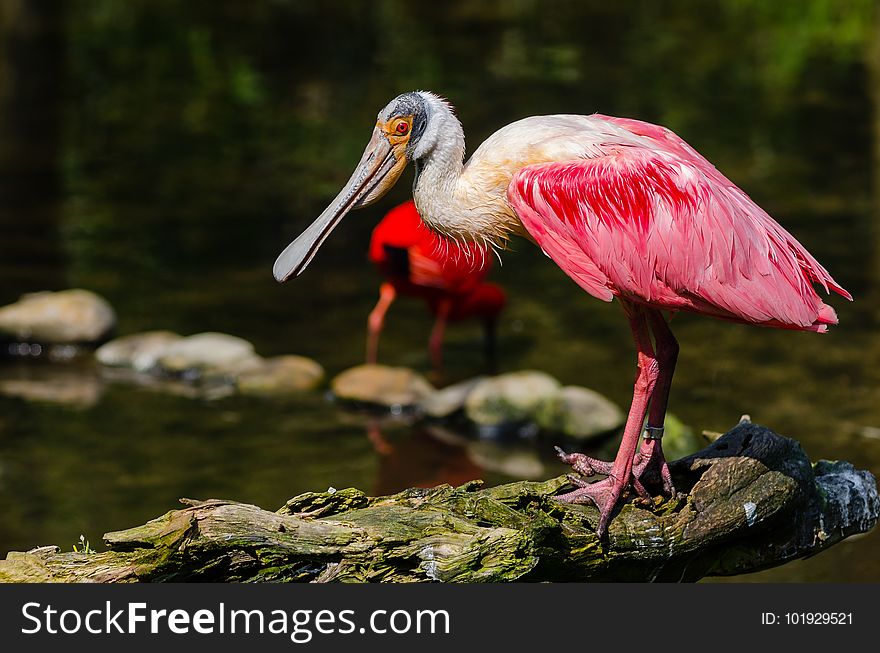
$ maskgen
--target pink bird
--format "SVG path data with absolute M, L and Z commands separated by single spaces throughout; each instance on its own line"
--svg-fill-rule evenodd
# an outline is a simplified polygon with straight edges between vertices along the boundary
M 506 302 L 506 295 L 499 286 L 484 281 L 492 262 L 485 249 L 474 243 L 451 243 L 424 225 L 412 201 L 408 201 L 389 211 L 372 232 L 369 248 L 369 257 L 387 279 L 380 285 L 380 297 L 368 320 L 367 363 L 376 363 L 379 338 L 387 311 L 398 295 L 418 297 L 426 302 L 436 320 L 428 344 L 435 373 L 442 368 L 442 344 L 447 323 L 470 319 L 481 319 L 484 326 L 486 362 L 490 369 L 495 365 L 495 323 Z
M 584 476 L 607 475 L 603 480 L 591 482 L 572 476 L 576 489 L 556 498 L 563 502 L 596 504 L 600 512 L 596 534 L 604 537 L 613 511 L 627 488 L 646 499 L 650 487 L 669 494 L 675 493 L 661 443 L 670 388 L 679 348 L 663 314 L 684 310 L 726 320 L 768 327 L 821 332 L 837 322 L 835 311 L 821 300 L 813 285 L 852 298 L 794 237 L 690 146 L 668 129 L 639 121 L 596 115 L 553 115 L 525 118 L 504 127 L 488 138 L 465 164 L 463 130 L 450 105 L 432 93 L 420 91 L 400 95 L 380 111 L 374 133 L 356 170 L 342 192 L 310 227 L 283 251 L 273 271 L 279 282 L 302 272 L 328 234 L 349 210 L 374 202 L 393 185 L 409 160 L 415 162 L 414 200 L 424 221 L 444 236 L 503 248 L 510 234 L 520 234 L 534 242 L 586 292 L 607 302 L 617 298 L 626 315 L 637 349 L 637 371 L 633 399 L 617 455 L 612 463 L 559 451 L 561 458 Z

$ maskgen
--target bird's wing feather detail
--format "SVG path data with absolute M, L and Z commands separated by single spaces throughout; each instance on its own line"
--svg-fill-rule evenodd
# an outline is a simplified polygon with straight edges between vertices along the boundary
M 410 274 L 409 281 L 420 286 L 431 287 L 441 289 L 448 289 L 449 285 L 449 281 L 444 273 L 444 266 L 434 258 L 427 254 L 422 247 L 414 246 L 409 248 Z
M 556 215 L 540 194 L 530 196 L 532 202 L 522 201 L 511 192 L 517 180 L 513 180 L 508 191 L 508 196 L 527 229 L 546 255 L 564 270 L 566 274 L 570 277 L 587 292 L 599 299 L 610 302 L 614 295 L 608 278 L 597 266 L 575 239 L 566 233 L 563 237 L 559 237 L 559 231 L 567 231 L 565 224 L 543 220 L 542 215 Z
M 827 294 L 829 289 L 852 301 L 851 295 L 835 282 L 825 269 L 789 234 L 758 206 L 754 204 L 746 194 L 723 175 L 707 160 L 689 144 L 668 128 L 633 119 L 603 116 L 596 113 L 596 117 L 624 128 L 637 135 L 648 139 L 662 150 L 673 154 L 696 167 L 712 182 L 722 188 L 726 188 L 765 219 L 771 222 L 789 239 L 795 242 L 798 251 L 796 255 L 800 266 L 812 281 L 820 284 Z
M 621 146 L 600 157 L 526 166 L 514 176 L 508 188 L 508 198 L 526 229 L 548 255 L 585 290 L 605 301 L 616 295 L 669 310 L 692 310 L 734 320 L 787 328 L 823 331 L 837 320 L 833 309 L 822 302 L 812 286 L 813 281 L 851 298 L 801 244 L 689 146 L 666 129 L 629 120 L 624 127 L 653 141 L 651 147 Z M 634 128 L 643 126 L 662 131 L 656 134 L 640 133 Z

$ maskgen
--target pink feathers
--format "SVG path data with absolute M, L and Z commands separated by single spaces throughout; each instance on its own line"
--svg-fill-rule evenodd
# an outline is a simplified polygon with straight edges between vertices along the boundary
M 762 325 L 822 332 L 838 321 L 833 309 L 822 302 L 812 286 L 813 281 L 851 299 L 802 245 L 691 147 L 667 129 L 633 120 L 602 118 L 639 136 L 644 145 L 607 144 L 604 157 L 526 166 L 515 175 L 508 188 L 508 198 L 526 228 L 549 257 L 590 294 L 607 301 L 614 295 L 666 310 L 689 310 L 720 318 Z

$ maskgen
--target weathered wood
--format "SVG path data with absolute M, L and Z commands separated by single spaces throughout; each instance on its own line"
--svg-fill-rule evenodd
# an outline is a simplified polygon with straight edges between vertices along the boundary
M 262 581 L 459 582 L 618 580 L 694 581 L 704 576 L 744 573 L 812 555 L 850 535 L 870 530 L 877 521 L 880 508 L 875 477 L 844 462 L 811 464 L 798 443 L 746 421 L 703 450 L 671 465 L 679 496 L 646 506 L 630 500 L 611 521 L 608 542 L 600 542 L 593 532 L 599 515 L 593 507 L 561 505 L 552 496 L 568 484 L 565 476 L 542 482 L 521 482 L 483 489 L 477 481 L 458 488 L 412 489 L 387 497 L 368 497 L 356 489 L 299 495 L 275 513 L 233 501 L 183 501 L 188 506 L 131 529 L 104 535 L 108 551 L 96 554 L 60 553 L 54 546 L 10 555 L 0 563 L 0 580 L 10 582 Z

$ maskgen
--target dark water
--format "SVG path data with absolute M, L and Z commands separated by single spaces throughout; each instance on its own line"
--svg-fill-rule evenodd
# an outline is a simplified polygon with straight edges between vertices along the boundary
M 303 277 L 281 287 L 271 279 L 271 265 L 280 249 L 324 208 L 359 157 L 379 108 L 400 91 L 428 87 L 454 101 L 472 147 L 497 128 L 525 115 L 559 112 L 622 114 L 665 124 L 690 141 L 795 234 L 857 299 L 835 302 L 842 324 L 827 336 L 756 329 L 682 314 L 674 322 L 683 349 L 671 400 L 672 411 L 697 430 L 725 431 L 743 414 L 801 441 L 812 458 L 846 459 L 880 474 L 879 244 L 873 228 L 871 105 L 866 61 L 868 2 L 835 12 L 818 10 L 794 14 L 753 3 L 682 2 L 661 11 L 652 3 L 533 2 L 369 3 L 109 2 L 60 2 L 61 10 L 36 16 L 43 30 L 24 30 L 14 11 L 3 17 L 2 155 L 0 304 L 32 290 L 87 287 L 107 297 L 119 313 L 119 333 L 165 327 L 185 334 L 215 329 L 248 338 L 262 355 L 297 353 L 317 358 L 332 375 L 362 360 L 366 316 L 375 300 L 378 277 L 364 258 L 368 233 L 384 211 L 408 196 L 409 176 L 380 204 L 349 216 Z M 104 381 L 88 364 L 64 368 L 0 361 L 0 376 L 42 384 L 67 374 L 67 403 L 0 398 L 0 553 L 54 542 L 68 550 L 82 533 L 95 544 L 104 532 L 134 525 L 174 507 L 177 497 L 226 497 L 274 508 L 304 490 L 357 486 L 373 493 L 481 477 L 494 484 L 530 473 L 558 474 L 543 448 L 539 458 L 484 443 L 473 444 L 393 422 L 373 428 L 365 417 L 341 412 L 317 394 L 289 402 L 191 399 Z M 620 309 L 589 298 L 531 246 L 519 241 L 493 274 L 511 296 L 500 328 L 503 369 L 542 368 L 566 383 L 586 384 L 626 406 L 630 397 L 635 354 Z M 874 532 L 813 558 L 740 580 L 879 581 L 880 537 Z M 419 304 L 401 302 L 393 308 L 379 352 L 382 361 L 426 370 L 429 318 Z M 448 381 L 480 371 L 479 325 L 451 327 L 446 349 Z

